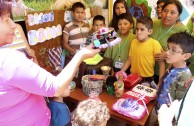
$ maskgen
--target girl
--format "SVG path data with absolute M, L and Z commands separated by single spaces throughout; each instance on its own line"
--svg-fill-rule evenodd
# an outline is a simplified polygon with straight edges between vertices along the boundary
M 113 15 L 112 24 L 111 22 L 110 27 L 112 27 L 116 30 L 114 31 L 118 31 L 118 27 L 117 23 L 118 19 L 118 16 L 123 13 L 129 13 L 130 14 L 129 8 L 126 1 L 124 0 L 117 0 L 114 2 L 113 9 Z

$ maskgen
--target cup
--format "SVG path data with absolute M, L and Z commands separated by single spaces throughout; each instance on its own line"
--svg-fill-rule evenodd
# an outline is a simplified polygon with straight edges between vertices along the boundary
M 103 73 L 104 76 L 105 74 L 106 78 L 108 76 L 111 69 L 111 67 L 107 66 L 102 66 L 101 69 Z

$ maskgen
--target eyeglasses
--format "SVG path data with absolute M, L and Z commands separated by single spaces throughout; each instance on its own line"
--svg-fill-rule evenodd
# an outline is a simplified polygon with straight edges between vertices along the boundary
M 165 48 L 164 46 L 164 51 L 167 51 L 165 52 L 169 51 L 169 53 L 174 55 L 175 54 L 179 53 L 184 54 L 186 52 L 176 50 L 175 48 L 170 48 L 166 46 Z

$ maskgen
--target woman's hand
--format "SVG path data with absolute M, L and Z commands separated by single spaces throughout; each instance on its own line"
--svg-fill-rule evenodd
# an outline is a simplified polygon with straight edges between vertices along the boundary
M 160 52 L 162 53 L 158 53 L 154 55 L 155 60 L 158 62 L 164 61 L 166 58 L 166 52 L 164 51 Z
M 78 52 L 79 56 L 80 54 L 83 60 L 88 58 L 92 58 L 93 57 L 100 52 L 100 49 L 93 49 L 93 43 L 91 43 L 91 44 L 85 47 Z

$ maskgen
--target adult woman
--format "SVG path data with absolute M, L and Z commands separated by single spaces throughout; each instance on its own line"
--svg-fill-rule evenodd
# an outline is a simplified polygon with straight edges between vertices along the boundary
M 182 12 L 182 6 L 180 2 L 176 0 L 174 1 L 169 1 L 164 4 L 162 8 L 161 19 L 159 20 L 155 20 L 154 23 L 153 28 L 153 32 L 151 36 L 153 38 L 159 41 L 161 45 L 163 48 L 167 46 L 167 40 L 172 34 L 177 33 L 182 31 L 186 31 L 187 29 L 179 20 L 180 15 Z M 155 54 L 155 60 L 157 61 L 161 61 L 165 59 L 165 53 Z M 155 70 L 155 78 L 156 84 L 158 81 L 158 67 L 156 67 Z M 158 66 L 157 64 L 156 66 Z
M 50 97 L 61 97 L 68 96 L 70 92 L 68 86 L 72 79 L 79 65 L 83 59 L 88 58 L 93 56 L 99 52 L 99 50 L 94 50 L 89 46 L 88 46 L 75 55 L 75 56 L 59 75 L 55 77 L 34 63 L 30 60 L 26 58 L 24 54 L 18 51 L 9 49 L 0 49 L 0 55 L 1 53 L 0 62 L 0 100 L 2 101 L 0 105 L 0 125 L 7 126 L 17 125 L 34 126 L 49 126 L 50 120 L 50 112 L 46 105 L 45 101 L 43 96 Z M 12 43 L 16 26 L 12 19 L 10 18 L 11 4 L 6 0 L 1 0 L 0 3 L 0 46 Z

